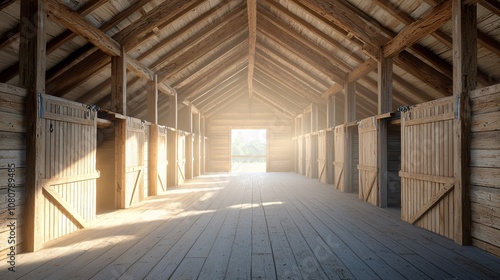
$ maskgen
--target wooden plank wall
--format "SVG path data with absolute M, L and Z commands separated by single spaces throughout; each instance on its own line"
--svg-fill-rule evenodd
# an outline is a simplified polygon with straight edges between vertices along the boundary
M 471 198 L 472 220 L 472 241 L 474 245 L 500 257 L 500 84 L 486 88 L 474 91 L 470 93 L 472 107 L 471 146 Z
M 268 143 L 269 159 L 267 170 L 273 172 L 286 172 L 292 170 L 292 123 L 291 119 L 274 110 L 266 104 L 262 102 L 245 96 L 240 99 L 211 117 L 207 125 L 208 132 L 207 134 L 210 140 L 210 147 L 207 162 L 207 172 L 226 172 L 231 170 L 231 129 L 267 129 L 268 138 L 270 143 Z
M 0 259 L 5 259 L 10 251 L 9 246 L 16 246 L 16 253 L 20 253 L 21 245 L 23 238 L 23 223 L 25 196 L 25 168 L 26 156 L 25 152 L 26 148 L 25 137 L 25 113 L 26 91 L 20 88 L 0 83 L 0 241 Z M 11 231 L 7 225 L 11 222 L 8 218 L 17 218 L 15 232 L 16 239 L 14 244 L 9 244 L 7 241 Z M 13 210 L 14 216 L 9 216 L 9 208 Z
M 387 195 L 387 202 L 389 207 L 401 207 L 401 179 L 398 174 L 401 169 L 401 127 L 399 122 L 395 124 L 389 124 L 388 128 L 387 143 L 388 160 Z
M 351 192 L 355 192 L 353 193 L 359 192 L 359 172 L 357 168 L 357 166 L 359 162 L 359 137 L 358 130 L 357 126 L 351 126 L 347 128 L 351 134 L 352 145 L 351 156 Z
M 358 125 L 359 139 L 359 163 L 357 167 L 359 174 L 359 198 L 374 205 L 378 205 L 379 200 L 378 165 L 378 157 L 377 153 L 378 147 L 378 137 L 377 133 L 378 129 L 378 120 L 374 117 L 370 117 L 360 121 Z
M 96 167 L 96 153 L 97 131 L 96 121 L 97 113 L 89 109 L 86 105 L 47 95 L 41 95 L 41 106 L 43 106 L 41 120 L 41 144 L 44 148 L 40 156 L 44 166 L 41 174 L 43 189 L 43 197 L 42 204 L 43 214 L 42 244 L 46 242 L 73 232 L 92 223 L 96 214 L 96 180 L 99 176 Z
M 452 239 L 454 238 L 456 227 L 453 220 L 456 213 L 454 202 L 454 186 L 455 182 L 454 171 L 454 155 L 453 122 L 455 115 L 456 100 L 452 96 L 417 105 L 401 115 L 402 129 L 401 186 L 401 212 L 403 220 Z
M 127 117 L 126 149 L 126 164 L 125 207 L 128 207 L 139 202 L 144 198 L 145 178 L 147 178 L 147 149 L 147 125 L 140 120 L 131 117 Z

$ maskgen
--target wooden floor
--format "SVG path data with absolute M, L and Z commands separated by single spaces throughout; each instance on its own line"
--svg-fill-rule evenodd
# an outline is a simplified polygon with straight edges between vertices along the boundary
M 201 176 L 160 196 L 149 199 L 134 208 L 102 214 L 94 226 L 54 241 L 39 252 L 17 255 L 16 272 L 8 272 L 4 260 L 1 265 L 0 279 L 117 279 L 225 279 L 304 279 L 402 279 L 500 279 L 500 260 L 474 247 L 461 247 L 449 240 L 400 221 L 399 210 L 377 208 L 357 199 L 356 195 L 340 193 L 328 186 L 292 173 L 231 174 L 226 173 Z

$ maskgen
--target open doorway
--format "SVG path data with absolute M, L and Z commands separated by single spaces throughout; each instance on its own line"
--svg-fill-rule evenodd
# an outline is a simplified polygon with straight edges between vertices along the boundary
M 267 146 L 267 135 L 265 129 L 231 129 L 231 172 L 266 172 Z

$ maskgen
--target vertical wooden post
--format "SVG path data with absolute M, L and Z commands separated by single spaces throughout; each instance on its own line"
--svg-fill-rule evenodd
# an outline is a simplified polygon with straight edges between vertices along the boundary
M 454 121 L 454 145 L 455 153 L 454 166 L 455 188 L 454 192 L 455 218 L 454 223 L 456 227 L 454 241 L 459 244 L 463 245 L 467 245 L 471 243 L 471 216 L 470 193 L 470 134 L 471 118 L 469 92 L 475 89 L 477 84 L 477 8 L 476 4 L 465 4 L 463 0 L 453 0 L 452 26 L 453 30 L 453 94 L 457 101 L 457 107 L 456 118 Z
M 378 142 L 377 140 L 378 150 L 377 152 L 378 156 L 378 188 L 379 186 L 378 200 L 377 204 L 381 207 L 387 207 L 387 178 L 388 174 L 387 167 L 388 162 L 387 145 L 387 137 L 388 129 L 386 120 L 383 119 L 378 121 L 379 127 L 377 134 Z M 392 58 L 386 58 L 380 57 L 378 64 L 378 115 L 392 111 L 392 88 L 393 66 Z
M 41 182 L 43 169 L 41 154 L 42 150 L 41 143 L 41 132 L 40 110 L 38 102 L 38 95 L 45 93 L 46 48 L 46 35 L 44 27 L 46 19 L 43 0 L 21 0 L 20 25 L 19 73 L 21 86 L 27 89 L 26 133 L 26 215 L 24 228 L 25 232 L 23 243 L 25 250 L 31 252 L 39 250 L 42 246 L 43 212 L 42 205 L 43 201 L 42 186 Z
M 167 120 L 168 126 L 174 129 L 173 131 L 169 130 L 167 135 L 168 139 L 168 159 L 169 163 L 168 168 L 168 178 L 169 186 L 174 186 L 178 185 L 178 134 L 177 129 L 178 125 L 177 102 L 177 94 L 169 97 L 169 103 L 168 118 Z
M 344 156 L 344 172 L 345 192 L 352 192 L 353 188 L 352 183 L 352 178 L 353 164 L 353 160 L 352 156 L 353 146 L 352 141 L 353 139 L 352 130 L 346 127 L 345 135 Z M 345 123 L 347 124 L 356 120 L 356 81 L 346 83 L 345 89 L 344 118 Z
M 327 101 L 327 128 L 333 128 L 335 127 L 336 119 L 335 100 L 335 96 L 337 95 L 329 95 Z
M 147 88 L 147 120 L 152 123 L 150 129 L 150 135 L 148 151 L 148 195 L 153 196 L 157 195 L 158 191 L 158 146 L 159 128 L 157 124 L 158 120 L 158 95 L 157 80 L 157 76 L 155 75 L 153 81 L 148 81 Z
M 115 193 L 115 207 L 119 209 L 127 208 L 126 207 L 126 154 L 127 123 L 127 119 L 116 119 L 115 122 Z
M 128 114 L 127 113 L 126 102 L 126 86 L 127 82 L 126 71 L 126 54 L 123 46 L 122 45 L 121 56 L 112 57 L 111 74 L 111 111 L 124 115 Z
M 115 124 L 115 187 L 116 194 L 115 199 L 115 204 L 117 208 L 126 208 L 126 204 L 125 200 L 126 194 L 126 151 L 127 129 L 127 119 L 116 119 Z M 124 49 L 122 48 L 121 56 L 117 57 L 112 57 L 112 64 L 111 68 L 112 73 L 111 80 L 111 110 L 125 116 L 127 112 L 126 103 L 126 85 L 127 81 L 126 76 L 126 58 Z

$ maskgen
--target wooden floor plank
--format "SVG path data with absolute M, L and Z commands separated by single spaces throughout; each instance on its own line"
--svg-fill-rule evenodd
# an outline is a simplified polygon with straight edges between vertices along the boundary
M 243 174 L 216 173 L 201 176 L 169 190 L 163 195 L 150 198 L 131 208 L 102 214 L 90 228 L 76 232 L 48 243 L 46 247 L 38 252 L 17 255 L 15 273 L 7 272 L 6 263 L 0 264 L 0 279 L 167 279 L 276 279 L 308 278 L 313 279 L 376 279 L 380 278 L 435 279 L 453 278 L 484 279 L 500 279 L 500 259 L 474 247 L 462 247 L 443 237 L 401 221 L 399 210 L 378 208 L 358 199 L 356 194 L 341 193 L 313 180 L 291 173 L 265 173 Z

